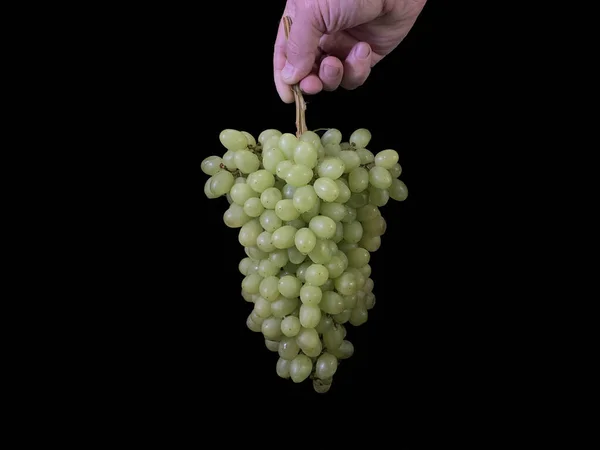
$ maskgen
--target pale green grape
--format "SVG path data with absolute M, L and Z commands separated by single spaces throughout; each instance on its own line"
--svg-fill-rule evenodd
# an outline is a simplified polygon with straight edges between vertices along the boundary
M 212 199 L 217 198 L 211 190 L 210 187 L 212 181 L 212 177 L 211 177 L 207 179 L 204 186 L 204 194 L 205 194 L 207 198 Z
M 279 249 L 286 249 L 294 245 L 294 239 L 297 229 L 293 227 L 288 225 L 284 225 L 273 232 L 272 237 L 272 241 L 274 246 Z
M 318 134 L 312 131 L 305 131 L 300 137 L 300 141 L 310 143 L 315 149 L 321 146 L 321 139 Z
M 251 294 L 259 294 L 259 287 L 261 282 L 263 278 L 257 273 L 253 273 L 246 276 L 242 281 L 242 289 L 247 292 Z
M 288 337 L 293 337 L 297 336 L 301 329 L 301 325 L 298 317 L 292 316 L 287 316 L 282 320 L 281 325 L 281 330 L 284 335 Z
M 286 221 L 285 225 L 289 225 L 297 229 L 304 228 L 307 224 L 300 218 L 298 218 L 291 221 Z
M 330 351 L 335 350 L 339 348 L 343 341 L 343 326 L 338 325 L 333 327 L 329 330 L 323 333 L 323 342 L 326 348 Z
M 302 220 L 308 223 L 311 219 L 319 214 L 320 207 L 321 203 L 321 201 L 317 196 L 317 200 L 313 207 L 309 210 L 301 214 L 301 216 Z
M 274 175 L 276 174 L 276 170 L 279 163 L 286 160 L 284 153 L 278 148 L 273 148 L 268 150 L 263 150 L 262 157 L 264 169 Z
M 337 179 L 336 181 L 335 179 L 336 185 L 337 185 L 339 190 L 339 194 L 337 198 L 336 199 L 336 203 L 345 204 L 351 197 L 352 193 L 344 179 Z
M 294 264 L 298 264 L 298 265 L 305 261 L 306 257 L 306 255 L 302 253 L 294 246 L 287 249 L 289 261 L 293 263 Z
M 253 262 L 249 257 L 244 257 L 246 258 L 241 259 L 238 265 L 238 269 L 241 274 L 245 276 L 246 276 L 250 273 L 248 271 Z
M 400 164 L 399 163 L 395 163 L 389 170 L 390 173 L 393 178 L 397 178 L 401 175 L 402 171 L 402 168 Z
M 254 310 L 250 313 L 250 317 L 252 321 L 258 325 L 262 325 L 264 318 L 261 317 L 257 315 L 255 311 Z M 259 295 L 258 298 L 260 298 Z
M 274 210 L 265 210 L 261 215 L 259 219 L 261 225 L 264 230 L 272 233 L 281 227 L 283 223 L 281 219 L 277 216 Z
M 295 135 L 288 133 L 284 133 L 279 139 L 278 145 L 281 150 L 288 160 L 293 160 L 294 151 L 299 142 Z
M 326 282 L 329 277 L 329 273 L 327 269 L 324 265 L 320 264 L 312 264 L 306 269 L 305 278 L 307 284 L 315 286 L 320 286 Z
M 298 164 L 294 164 L 289 170 L 285 179 L 287 183 L 297 188 L 302 186 L 306 186 L 313 178 L 313 173 L 312 169 L 304 165 Z
M 357 290 L 357 292 L 361 290 L 362 290 L 366 281 L 366 277 L 362 274 L 358 268 L 352 267 L 349 266 L 346 272 L 348 272 L 354 274 L 356 282 Z
M 363 291 L 366 293 L 370 293 L 373 291 L 374 285 L 374 280 L 371 278 L 367 278 L 367 279 L 363 288 Z
M 344 299 L 340 294 L 334 291 L 324 291 L 321 302 L 320 301 L 319 306 L 325 313 L 332 314 L 338 314 L 342 312 L 345 308 Z
M 313 348 L 317 347 L 320 342 L 319 336 L 317 332 L 314 328 L 308 328 L 302 327 L 296 338 L 299 346 L 302 350 L 307 349 Z
M 337 222 L 341 221 L 345 217 L 346 213 L 346 207 L 340 203 L 334 202 L 331 203 L 323 202 L 320 207 L 320 215 L 326 216 Z
M 276 167 L 276 174 L 280 179 L 285 180 L 287 177 L 291 168 L 292 168 L 294 164 L 292 161 L 288 160 L 284 160 L 284 161 L 279 162 Z
M 262 205 L 261 200 L 257 197 L 250 198 L 244 203 L 243 210 L 249 217 L 255 218 L 260 216 L 264 210 L 264 206 Z
M 335 234 L 336 224 L 331 218 L 324 216 L 319 215 L 312 218 L 309 223 L 309 227 L 317 237 L 324 239 L 328 239 L 332 238 Z
M 346 252 L 353 248 L 359 247 L 358 246 L 358 244 L 354 244 L 343 241 L 339 243 L 339 250 L 340 250 L 345 253 Z
M 333 253 L 328 240 L 324 239 L 317 238 L 315 245 L 312 251 L 308 253 L 309 258 L 316 264 L 326 264 L 332 259 Z
M 237 183 L 232 186 L 230 191 L 230 195 L 234 203 L 238 205 L 243 207 L 246 201 L 250 198 L 256 197 L 257 193 L 246 183 Z
M 358 307 L 354 309 L 353 309 L 351 313 L 349 321 L 351 325 L 355 326 L 359 326 L 367 322 L 368 318 L 368 312 L 366 308 L 364 307 Z
M 331 388 L 332 385 L 331 381 L 330 383 L 325 383 L 321 380 L 317 378 L 316 378 L 314 379 L 313 380 L 313 388 L 316 393 L 321 394 L 327 393 Z
M 392 169 L 393 166 L 398 163 L 399 157 L 398 153 L 394 150 L 388 149 L 389 150 L 384 150 L 377 153 L 375 157 L 375 165 L 384 168 L 388 170 Z
M 278 376 L 284 379 L 289 379 L 290 377 L 290 373 L 291 361 L 280 358 L 279 358 L 276 364 L 276 372 Z
M 312 266 L 312 262 L 308 261 L 306 261 L 300 265 L 297 270 L 296 275 L 296 277 L 301 280 L 300 281 L 304 283 L 305 281 L 305 276 L 306 270 L 311 264 Z
M 235 178 L 235 180 L 234 184 L 242 183 L 245 184 L 246 182 L 246 177 L 238 176 L 240 177 Z
M 279 269 L 277 266 L 267 259 L 263 259 L 259 264 L 259 268 L 258 273 L 261 277 L 266 278 L 272 276 L 274 276 L 279 273 Z
M 284 297 L 293 298 L 297 297 L 300 295 L 302 284 L 300 280 L 294 276 L 290 275 L 287 275 L 280 278 L 278 283 L 278 287 L 279 291 Z
M 344 223 L 351 223 L 355 221 L 356 221 L 357 213 L 357 209 L 346 205 L 346 214 L 343 220 L 341 221 Z
M 389 200 L 389 193 L 387 189 L 380 189 L 373 187 L 369 188 L 369 203 L 379 207 L 385 206 Z
M 354 353 L 354 348 L 353 344 L 349 341 L 347 340 L 343 340 L 339 347 L 336 350 L 332 351 L 332 355 L 333 354 L 339 359 L 347 359 L 351 357 Z
M 235 163 L 235 151 L 231 151 L 227 150 L 222 157 L 223 163 L 228 170 L 232 171 L 237 170 L 237 166 Z
M 363 235 L 363 227 L 359 221 L 355 221 L 350 223 L 345 224 L 344 229 L 344 234 L 343 238 L 346 242 L 353 243 L 358 243 L 361 239 Z
M 267 258 L 268 254 L 262 251 L 255 246 L 251 246 L 253 247 L 245 247 L 244 250 L 247 255 L 254 261 L 256 261 L 260 262 L 260 260 L 265 259 Z M 258 265 L 257 267 L 257 272 L 258 270 Z
M 333 377 L 337 370 L 338 364 L 338 360 L 332 353 L 324 352 L 318 359 L 315 365 L 315 376 L 320 379 L 325 379 Z
M 371 132 L 367 129 L 363 128 L 359 128 L 352 133 L 349 139 L 350 144 L 351 144 L 358 148 L 365 148 L 370 143 L 372 136 Z
M 258 262 L 249 257 L 247 258 L 250 259 L 251 263 L 248 267 L 248 273 L 247 275 L 258 272 L 258 270 L 259 260 Z
M 326 157 L 318 164 L 317 169 L 317 173 L 319 177 L 335 180 L 342 176 L 343 173 L 345 173 L 345 165 L 343 161 L 340 157 Z
M 289 261 L 287 249 L 278 249 L 273 251 L 269 254 L 268 258 L 275 266 L 279 268 L 283 268 Z
M 340 145 L 342 138 L 342 134 L 340 130 L 334 128 L 330 128 L 322 135 L 320 140 L 323 146 L 330 144 Z
M 303 353 L 310 357 L 311 358 L 316 358 L 321 354 L 322 350 L 322 344 L 320 339 L 315 347 L 309 347 L 302 349 Z
M 334 280 L 335 288 L 339 294 L 344 295 L 351 295 L 357 292 L 358 288 L 356 278 L 354 274 L 347 271 Z
M 281 338 L 282 334 L 281 329 L 281 324 L 282 320 L 274 317 L 269 317 L 264 320 L 261 326 L 261 330 L 266 339 L 275 340 Z
M 314 248 L 316 244 L 317 239 L 313 231 L 308 228 L 302 228 L 297 231 L 295 235 L 294 242 L 296 247 L 300 253 L 307 254 L 311 252 Z
M 272 137 L 279 137 L 283 134 L 278 130 L 274 129 L 266 129 L 259 134 L 258 140 L 263 146 L 267 140 Z
M 268 350 L 272 352 L 276 352 L 278 351 L 279 341 L 278 339 L 274 340 L 269 339 L 265 338 L 265 345 Z
M 321 318 L 321 310 L 318 305 L 306 304 L 302 304 L 300 307 L 300 312 L 299 317 L 301 324 L 304 328 L 315 328 L 318 324 Z
M 371 292 L 369 292 L 365 294 L 365 306 L 368 310 L 372 309 L 375 305 L 376 301 L 376 296 Z
M 306 186 L 298 187 L 293 193 L 292 197 L 294 206 L 299 213 L 304 213 L 311 210 L 315 205 L 318 201 L 318 197 L 313 186 Z
M 324 146 L 324 156 L 327 157 L 338 157 L 341 151 L 341 148 L 339 144 L 328 144 Z
M 228 204 L 232 204 L 233 202 L 233 201 L 230 196 L 229 194 L 230 193 L 226 194 L 226 197 Z
M 306 167 L 310 169 L 314 168 L 317 163 L 318 154 L 317 150 L 313 145 L 308 142 L 300 141 L 296 147 L 293 156 L 295 163 Z
M 375 157 L 373 153 L 369 150 L 365 148 L 360 148 L 356 150 L 356 152 L 360 159 L 361 164 L 364 165 L 374 162 Z
M 403 201 L 407 199 L 408 193 L 407 187 L 403 181 L 398 179 L 394 179 L 389 190 L 389 194 L 391 198 L 397 201 Z
M 251 219 L 244 211 L 242 207 L 234 203 L 229 206 L 229 208 L 223 213 L 223 220 L 226 226 L 230 228 L 240 228 Z
M 269 172 L 263 169 L 262 169 L 248 175 L 247 180 L 247 184 L 256 192 L 260 194 L 269 187 L 273 187 L 275 180 L 274 176 Z
M 364 235 L 375 236 L 381 236 L 385 233 L 387 226 L 385 219 L 381 215 L 367 221 L 362 222 Z
M 346 204 L 348 206 L 357 209 L 361 207 L 366 205 L 368 202 L 368 191 L 362 191 L 364 192 L 356 193 L 352 194 L 352 195 Z
M 338 324 L 344 324 L 348 322 L 352 312 L 352 310 L 345 309 L 342 313 L 332 316 L 334 321 Z
M 292 199 L 285 198 L 277 202 L 275 209 L 275 213 L 276 213 L 278 217 L 284 221 L 291 221 L 297 219 L 300 215 L 300 213 L 295 207 Z
M 246 322 L 246 324 L 250 331 L 255 332 L 260 332 L 261 330 L 261 325 L 260 325 L 256 323 L 252 320 L 251 316 L 248 316 Z
M 259 292 L 262 298 L 270 302 L 276 301 L 280 294 L 279 293 L 278 286 L 279 278 L 276 276 L 270 276 L 261 280 L 259 287 Z
M 357 167 L 350 172 L 348 177 L 349 189 L 353 192 L 361 192 L 368 188 L 369 184 L 369 172 L 365 168 L 361 167 Z
M 276 249 L 272 243 L 272 233 L 267 231 L 263 231 L 257 238 L 256 245 L 258 249 L 264 252 L 269 253 Z
M 242 150 L 236 151 L 235 158 L 235 163 L 238 168 L 242 173 L 247 174 L 251 173 L 259 169 L 260 163 L 258 156 L 249 150 L 244 149 Z
M 301 287 L 299 293 L 300 299 L 303 304 L 310 305 L 317 305 L 321 302 L 323 292 L 319 287 L 306 284 Z
M 370 277 L 372 270 L 370 265 L 368 264 L 360 268 L 359 269 L 359 270 L 364 277 L 366 278 Z
M 252 146 L 252 147 L 256 146 L 257 143 L 256 140 L 253 135 L 248 132 L 244 131 L 241 131 L 242 134 L 246 137 L 248 144 L 248 146 Z
M 315 329 L 319 334 L 323 334 L 332 329 L 333 327 L 333 320 L 330 316 L 326 314 L 322 314 L 321 319 L 319 323 Z
M 238 240 L 241 245 L 245 247 L 254 247 L 259 234 L 264 231 L 258 219 L 252 219 L 245 223 L 240 229 L 238 236 Z
M 299 305 L 298 298 L 279 297 L 278 299 L 271 304 L 271 310 L 274 317 L 282 319 L 292 313 Z
M 334 255 L 329 262 L 325 265 L 328 270 L 330 278 L 334 279 L 338 277 L 346 270 L 346 266 L 343 260 L 338 256 Z
M 360 163 L 360 158 L 356 152 L 352 150 L 342 150 L 340 153 L 339 158 L 343 161 L 344 165 L 344 173 L 348 174 L 360 166 L 361 162 Z
M 392 177 L 390 173 L 386 168 L 378 166 L 374 166 L 369 171 L 369 181 L 371 185 L 377 188 L 382 189 L 386 189 L 390 187 L 392 183 Z
M 227 150 L 231 151 L 235 151 L 245 149 L 248 145 L 248 141 L 246 137 L 240 131 L 231 129 L 225 129 L 220 133 L 219 138 L 221 143 Z
M 343 296 L 344 304 L 344 310 L 351 310 L 356 307 L 358 300 L 359 294 L 363 294 L 364 296 L 364 292 L 358 291 L 357 293 L 350 295 Z
M 295 337 L 282 337 L 279 343 L 278 349 L 278 353 L 281 358 L 289 360 L 293 360 L 298 354 L 300 350 L 300 348 L 297 343 Z
M 312 370 L 313 364 L 309 357 L 303 354 L 299 354 L 297 357 L 292 360 L 289 371 L 291 379 L 295 383 L 300 383 L 308 378 Z
M 333 202 L 338 198 L 339 194 L 339 189 L 336 183 L 332 180 L 328 178 L 318 178 L 313 185 L 315 191 L 318 197 L 327 202 Z
M 372 253 L 378 250 L 381 246 L 381 237 L 379 236 L 363 236 L 363 238 L 359 241 L 358 245 L 361 247 L 365 248 L 367 250 Z
M 232 174 L 226 170 L 222 170 L 211 177 L 211 181 L 210 188 L 211 192 L 217 197 L 223 196 L 229 192 L 234 184 L 234 178 Z
M 357 209 L 357 220 L 361 221 L 361 222 L 369 220 L 381 215 L 381 214 L 377 206 L 371 204 L 367 204 Z
M 262 297 L 259 297 L 254 304 L 254 312 L 261 318 L 265 319 L 271 316 L 271 303 Z
M 337 244 L 343 239 L 344 227 L 343 223 L 339 222 L 336 222 L 336 232 L 332 239 L 333 242 Z
M 221 165 L 223 162 L 222 158 L 217 156 L 210 156 L 206 158 L 201 162 L 201 170 L 207 175 L 211 176 L 217 173 L 221 169 Z

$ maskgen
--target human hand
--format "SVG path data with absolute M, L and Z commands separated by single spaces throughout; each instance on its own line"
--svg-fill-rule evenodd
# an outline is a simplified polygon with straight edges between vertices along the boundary
M 402 42 L 412 27 L 425 4 L 427 0 L 287 0 L 284 16 L 289 16 L 292 20 L 292 27 L 287 40 L 282 19 L 280 23 L 274 50 L 274 78 L 277 90 L 284 103 L 291 103 L 295 100 L 290 86 L 298 83 L 305 94 L 313 95 L 323 91 L 332 91 L 340 87 L 350 90 L 361 86 L 369 76 L 372 67 L 380 61 Z

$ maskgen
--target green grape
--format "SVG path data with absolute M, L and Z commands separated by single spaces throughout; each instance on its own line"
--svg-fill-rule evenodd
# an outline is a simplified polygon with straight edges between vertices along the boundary
M 303 213 L 302 212 L 301 218 L 306 222 L 310 222 L 311 219 L 319 214 L 320 207 L 321 203 L 321 201 L 317 196 L 317 200 L 314 206 L 309 210 Z
M 341 148 L 339 144 L 328 144 L 324 146 L 324 157 L 339 157 L 340 151 L 341 153 Z
M 339 157 L 343 162 L 345 167 L 344 173 L 349 173 L 360 166 L 361 162 L 360 163 L 360 158 L 356 152 L 352 150 L 341 150 Z
M 297 336 L 301 329 L 301 325 L 299 319 L 294 316 L 287 316 L 282 320 L 281 325 L 281 330 L 283 334 L 288 337 L 293 337 Z
M 240 177 L 242 176 L 235 178 L 234 184 L 240 184 L 238 183 L 245 184 L 246 182 L 246 177 Z
M 312 144 L 308 142 L 300 141 L 294 150 L 293 157 L 296 164 L 302 165 L 310 169 L 314 168 L 316 166 L 318 157 L 318 151 Z
M 363 237 L 358 243 L 359 246 L 364 248 L 370 252 L 372 253 L 378 250 L 381 246 L 381 237 L 379 236 L 363 236 Z
M 277 266 L 267 259 L 264 259 L 259 263 L 259 267 L 258 274 L 264 278 L 265 278 L 277 275 L 279 273 L 279 269 Z
M 251 173 L 259 169 L 260 165 L 260 161 L 257 155 L 248 150 L 245 149 L 243 150 L 236 151 L 235 158 L 235 163 L 238 168 L 242 173 L 247 174 Z
M 263 169 L 262 169 L 248 175 L 247 180 L 247 184 L 256 192 L 260 194 L 269 187 L 273 187 L 275 180 L 273 174 Z
M 345 306 L 344 302 L 344 298 L 338 293 L 334 291 L 327 291 L 323 293 L 322 299 L 319 306 L 325 313 L 330 314 L 338 314 L 343 311 Z
M 284 221 L 290 221 L 296 219 L 300 216 L 300 213 L 295 207 L 292 199 L 283 199 L 278 201 L 275 208 L 275 211 L 278 217 Z
M 294 164 L 289 170 L 285 179 L 287 183 L 297 188 L 302 186 L 306 186 L 313 178 L 313 173 L 312 169 L 306 166 L 299 164 Z
M 259 218 L 260 224 L 264 230 L 272 233 L 281 227 L 283 223 L 281 219 L 277 216 L 274 210 L 265 210 Z
M 369 150 L 365 148 L 360 148 L 356 150 L 356 152 L 360 159 L 361 164 L 364 165 L 374 162 L 375 157 L 373 153 Z
M 365 148 L 370 143 L 372 136 L 371 132 L 367 129 L 363 128 L 359 128 L 352 133 L 349 139 L 350 144 L 354 145 L 357 148 Z
M 263 147 L 263 151 L 267 151 L 278 148 L 279 137 L 275 136 L 271 136 L 264 142 Z
M 263 150 L 262 157 L 264 169 L 274 175 L 276 174 L 276 170 L 279 164 L 280 163 L 286 160 L 285 156 L 282 151 L 278 148 L 271 148 L 273 149 Z
M 344 230 L 344 226 L 342 222 L 336 222 L 336 232 L 332 239 L 336 244 L 337 244 L 342 241 L 343 237 Z
M 294 337 L 282 337 L 279 343 L 278 350 L 279 357 L 288 360 L 293 360 L 299 353 L 300 349 Z
M 272 352 L 277 352 L 278 350 L 279 341 L 278 340 L 274 340 L 266 339 L 265 337 L 265 345 L 268 350 Z
M 285 133 L 280 136 L 279 140 L 278 145 L 287 159 L 291 160 L 293 159 L 294 151 L 299 142 L 296 136 L 290 133 Z
M 268 254 L 262 251 L 255 246 L 250 246 L 252 247 L 245 247 L 244 250 L 248 257 L 254 261 L 257 261 L 259 264 L 262 259 L 266 259 L 268 255 Z M 258 264 L 257 266 L 257 272 L 258 270 Z
M 301 228 L 296 232 L 295 237 L 295 246 L 301 253 L 306 254 L 310 253 L 314 248 L 316 244 L 317 239 L 313 231 L 308 228 Z
M 296 273 L 297 278 L 301 280 L 304 284 L 305 280 L 305 276 L 306 270 L 312 263 L 308 261 L 306 261 L 299 266 Z
M 307 284 L 312 285 L 317 287 L 322 285 L 326 282 L 329 277 L 329 274 L 327 269 L 324 265 L 320 264 L 312 264 L 306 269 L 305 278 Z
M 273 210 L 278 201 L 282 199 L 282 194 L 280 190 L 274 187 L 270 187 L 263 191 L 260 196 L 260 200 L 264 208 L 267 209 Z
M 371 236 L 381 236 L 385 233 L 387 226 L 385 219 L 381 215 L 367 221 L 362 222 L 363 228 L 363 234 Z
M 321 380 L 317 378 L 316 378 L 314 379 L 313 380 L 313 388 L 316 393 L 323 394 L 328 392 L 331 388 L 332 383 L 325 383 Z
M 332 249 L 329 245 L 329 242 L 325 239 L 317 238 L 315 245 L 312 251 L 308 253 L 309 258 L 316 264 L 327 264 L 331 259 L 333 255 Z
M 302 253 L 294 246 L 287 249 L 289 261 L 294 264 L 298 264 L 298 265 L 305 261 L 306 257 L 306 255 Z
M 278 249 L 273 251 L 269 254 L 268 258 L 275 266 L 279 268 L 283 268 L 289 261 L 287 249 Z
M 294 245 L 294 239 L 297 229 L 293 227 L 288 225 L 284 225 L 273 232 L 272 237 L 272 241 L 274 246 L 279 249 L 286 249 Z
M 211 176 L 215 174 L 221 170 L 221 165 L 223 162 L 222 158 L 215 156 L 210 156 L 206 158 L 201 162 L 201 170 L 207 175 Z
M 353 248 L 354 248 L 358 247 L 358 244 L 354 244 L 343 241 L 341 241 L 339 246 L 339 250 L 343 251 L 341 252 L 346 252 Z
M 368 264 L 360 268 L 359 269 L 359 270 L 364 277 L 366 278 L 370 277 L 371 273 L 372 270 L 370 265 Z
M 276 167 L 276 174 L 280 179 L 285 180 L 287 177 L 291 168 L 292 168 L 294 164 L 292 161 L 288 160 L 284 160 L 280 162 L 279 162 Z
M 268 276 L 270 277 L 263 278 L 259 286 L 259 293 L 261 297 L 270 302 L 277 300 L 280 294 L 279 293 L 278 286 L 279 278 L 276 276 Z
M 266 339 L 274 340 L 278 339 L 282 336 L 281 327 L 281 321 L 283 320 L 273 317 L 269 317 L 264 320 L 261 326 L 261 330 Z
M 259 134 L 258 141 L 263 145 L 270 138 L 275 136 L 279 138 L 282 134 L 279 130 L 273 129 L 266 129 Z
M 371 204 L 367 204 L 357 209 L 357 220 L 361 221 L 361 222 L 369 220 L 381 215 L 381 214 L 377 206 Z
M 278 376 L 284 379 L 289 379 L 290 377 L 290 373 L 291 361 L 280 358 L 279 358 L 276 365 L 276 372 Z
M 257 219 L 252 219 L 244 224 L 240 229 L 238 236 L 239 243 L 245 247 L 254 247 L 259 234 L 264 231 L 262 227 Z
M 367 278 L 364 285 L 363 290 L 366 293 L 370 293 L 373 291 L 374 285 L 374 280 L 371 278 Z
M 339 190 L 339 194 L 336 200 L 337 203 L 344 204 L 351 198 L 352 193 L 349 188 L 347 183 L 345 183 L 345 180 L 341 179 L 337 179 L 336 181 L 335 179 L 336 185 L 337 185 Z
M 237 170 L 237 166 L 235 163 L 235 152 L 227 150 L 222 157 L 223 163 L 228 170 L 232 171 Z
M 335 180 L 341 177 L 345 171 L 345 165 L 342 159 L 338 157 L 327 157 L 317 165 L 317 173 L 319 177 L 324 178 L 328 178 L 332 180 Z
M 336 226 L 334 221 L 331 218 L 324 216 L 319 215 L 312 218 L 309 223 L 309 227 L 314 233 L 318 237 L 324 239 L 328 239 L 332 238 L 335 234 L 335 230 Z
M 301 324 L 304 328 L 315 328 L 318 324 L 321 318 L 321 310 L 318 305 L 306 304 L 302 304 L 300 307 L 300 312 L 299 317 Z
M 258 217 L 262 214 L 264 210 L 264 206 L 262 205 L 261 200 L 257 197 L 250 198 L 244 203 L 243 210 L 248 216 L 254 218 Z
M 317 345 L 314 347 L 309 347 L 302 349 L 303 353 L 310 357 L 311 358 L 315 358 L 315 359 L 321 354 L 322 350 L 322 345 L 321 340 L 317 341 Z
M 375 306 L 376 302 L 376 296 L 371 292 L 365 294 L 365 307 L 369 310 L 373 308 Z
M 260 317 L 264 319 L 270 317 L 272 313 L 271 310 L 271 303 L 262 297 L 259 297 L 254 304 L 254 312 Z
M 232 174 L 228 171 L 222 170 L 211 177 L 212 181 L 211 180 L 210 188 L 211 192 L 217 197 L 222 196 L 229 192 L 234 184 L 234 178 Z
M 364 192 L 356 193 L 352 194 L 352 195 L 346 204 L 346 205 L 356 209 L 366 205 L 368 202 L 368 191 L 362 191 Z
M 327 202 L 333 202 L 338 198 L 339 194 L 339 189 L 337 185 L 334 181 L 329 178 L 318 178 L 313 185 L 315 191 L 318 197 Z
M 345 309 L 342 313 L 334 315 L 333 320 L 338 324 L 344 324 L 348 322 L 352 312 L 352 310 L 349 310 Z
M 254 147 L 257 143 L 253 135 L 245 131 L 241 131 L 242 134 L 246 137 L 248 144 L 248 146 Z
M 364 307 L 358 307 L 354 309 L 353 309 L 350 316 L 349 321 L 351 325 L 355 326 L 359 326 L 367 322 L 368 318 L 368 312 L 366 308 Z
M 408 191 L 406 186 L 404 182 L 398 179 L 394 179 L 389 190 L 389 194 L 391 198 L 397 201 L 405 201 L 408 195 Z
M 271 307 L 271 312 L 274 317 L 282 319 L 292 313 L 298 306 L 299 302 L 297 298 L 293 298 L 279 297 L 276 301 L 272 302 Z
M 351 192 L 361 192 L 368 188 L 369 184 L 369 172 L 365 168 L 361 167 L 357 167 L 350 172 L 348 178 L 349 188 Z
M 353 221 L 355 222 L 347 223 L 344 227 L 344 234 L 343 238 L 346 242 L 351 243 L 358 243 L 363 236 L 363 227 L 359 221 Z
M 248 271 L 253 262 L 249 257 L 244 257 L 246 258 L 241 259 L 238 265 L 238 269 L 241 274 L 245 276 L 246 276 L 250 273 Z
M 399 157 L 398 153 L 394 150 L 388 149 L 389 150 L 384 150 L 377 153 L 375 157 L 375 165 L 389 170 L 397 163 L 398 163 Z
M 354 348 L 353 344 L 349 341 L 347 340 L 343 340 L 339 347 L 336 350 L 332 351 L 332 355 L 333 354 L 339 359 L 347 359 L 351 357 L 354 353 Z
M 331 128 L 326 131 L 322 136 L 320 140 L 322 145 L 325 146 L 332 144 L 339 145 L 342 140 L 342 134 L 339 129 Z
M 356 305 L 358 301 L 358 297 L 360 293 L 365 294 L 359 291 L 357 293 L 349 295 L 343 296 L 344 304 L 344 310 L 351 310 L 356 307 Z
M 250 331 L 255 332 L 260 332 L 261 330 L 261 325 L 260 325 L 256 323 L 252 320 L 251 316 L 248 316 L 246 322 L 246 324 Z
M 382 189 L 386 189 L 390 187 L 392 183 L 392 177 L 389 171 L 383 167 L 376 166 L 369 169 L 369 181 L 371 185 L 377 188 Z
M 339 203 L 327 203 L 325 202 L 321 204 L 320 211 L 320 215 L 326 216 L 337 222 L 341 221 L 345 217 L 346 213 L 346 207 Z
M 351 273 L 355 276 L 357 291 L 357 292 L 361 290 L 362 290 L 366 281 L 366 277 L 355 267 L 353 267 L 349 265 L 349 266 L 346 272 Z
M 344 338 L 343 335 L 343 326 L 339 325 L 333 327 L 329 330 L 323 333 L 323 342 L 328 351 L 330 351 L 338 349 L 342 343 Z
M 321 139 L 318 134 L 312 131 L 305 131 L 300 137 L 300 141 L 310 143 L 315 149 L 321 146 Z
M 319 336 L 317 332 L 314 328 L 308 328 L 302 327 L 296 338 L 298 344 L 302 350 L 314 348 L 318 346 L 320 342 Z
M 318 201 L 318 197 L 313 187 L 309 185 L 307 186 L 298 187 L 294 192 L 292 197 L 294 206 L 301 214 L 311 210 L 315 205 Z
M 290 275 L 285 276 L 280 278 L 278 283 L 278 287 L 279 291 L 284 297 L 292 298 L 299 297 L 302 285 L 300 280 L 294 276 Z
M 274 244 L 273 246 L 272 241 L 272 233 L 266 231 L 262 231 L 257 238 L 256 245 L 258 249 L 266 253 L 269 253 L 275 250 Z
M 353 222 L 356 221 L 357 213 L 357 209 L 350 206 L 346 206 L 346 214 L 342 220 L 343 223 L 347 223 L 348 224 Z
M 391 174 L 393 178 L 397 178 L 401 175 L 402 171 L 402 168 L 400 164 L 398 163 L 397 163 L 393 165 L 391 169 L 389 169 L 390 173 Z
M 338 361 L 336 357 L 331 353 L 325 352 L 319 357 L 315 366 L 315 376 L 320 379 L 327 379 L 333 377 L 337 370 L 338 366 Z
M 207 198 L 212 199 L 217 198 L 211 190 L 210 187 L 212 181 L 212 177 L 211 177 L 207 179 L 204 186 L 204 194 L 205 194 Z
M 330 278 L 334 279 L 338 277 L 345 271 L 347 267 L 343 260 L 339 256 L 335 255 L 331 257 L 329 262 L 325 265 L 329 273 Z
M 315 328 L 318 333 L 322 335 L 333 328 L 333 320 L 330 316 L 326 314 L 322 314 L 321 319 L 319 323 L 316 328 Z
M 309 357 L 303 354 L 299 354 L 297 357 L 292 360 L 289 371 L 291 379 L 295 383 L 300 383 L 308 378 L 312 370 L 313 364 Z
M 351 295 L 357 292 L 358 288 L 357 284 L 356 277 L 353 273 L 347 271 L 334 280 L 335 288 L 339 294 L 344 295 Z
M 234 203 L 238 205 L 243 207 L 246 201 L 250 198 L 256 197 L 257 193 L 246 183 L 237 183 L 232 186 L 229 193 Z
M 302 304 L 311 305 L 318 305 L 322 298 L 323 293 L 320 287 L 306 284 L 300 288 L 299 294 Z
M 373 187 L 369 188 L 369 203 L 379 207 L 385 206 L 389 200 L 389 193 L 387 189 L 380 189 Z
M 223 220 L 226 226 L 230 228 L 240 228 L 251 219 L 245 212 L 243 208 L 233 202 L 229 207 L 224 213 Z
M 240 131 L 231 129 L 225 129 L 220 133 L 219 138 L 221 143 L 227 150 L 231 151 L 235 151 L 245 149 L 248 145 L 248 141 L 246 137 Z
M 253 273 L 244 277 L 242 281 L 242 289 L 247 292 L 251 294 L 259 294 L 259 286 L 263 279 L 258 273 Z
M 286 221 L 286 223 L 284 224 L 292 226 L 297 229 L 303 228 L 307 225 L 305 221 L 304 221 L 300 218 L 298 218 L 291 221 Z

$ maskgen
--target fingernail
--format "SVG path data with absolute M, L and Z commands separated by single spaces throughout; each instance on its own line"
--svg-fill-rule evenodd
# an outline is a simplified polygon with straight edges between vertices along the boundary
M 361 59 L 367 59 L 370 54 L 371 50 L 369 45 L 362 43 L 364 44 L 359 45 L 359 46 L 356 53 L 357 57 Z
M 324 65 L 323 67 L 324 73 L 327 77 L 332 78 L 338 76 L 340 72 L 340 68 L 335 66 L 328 65 Z
M 294 68 L 287 61 L 281 73 L 283 79 L 287 81 L 289 81 L 292 77 L 294 73 Z

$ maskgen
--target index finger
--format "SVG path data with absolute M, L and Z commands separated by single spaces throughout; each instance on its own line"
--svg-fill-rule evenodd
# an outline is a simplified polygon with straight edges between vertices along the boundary
M 275 43 L 273 60 L 274 78 L 276 89 L 283 102 L 288 103 L 294 103 L 294 97 L 290 86 L 283 81 L 281 77 L 281 72 L 286 62 L 286 39 L 283 17 L 280 21 Z

